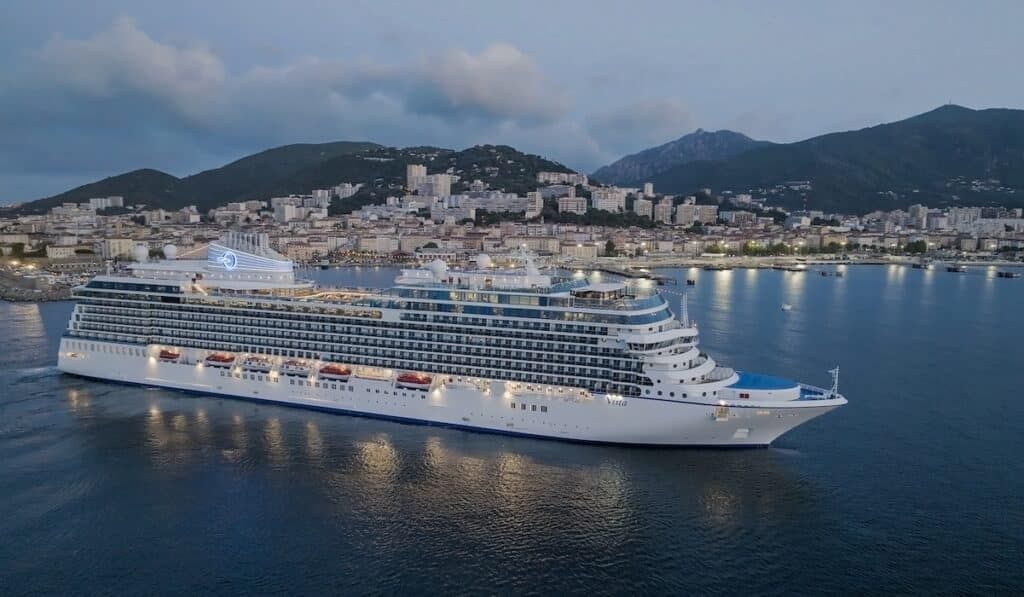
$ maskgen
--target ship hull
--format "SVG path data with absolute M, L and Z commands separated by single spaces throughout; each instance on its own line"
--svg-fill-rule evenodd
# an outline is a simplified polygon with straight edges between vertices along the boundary
M 477 380 L 473 383 L 446 383 L 443 375 L 426 391 L 403 388 L 391 381 L 353 376 L 347 381 L 312 377 L 276 376 L 247 371 L 239 367 L 223 368 L 180 362 L 163 362 L 151 356 L 125 355 L 144 347 L 126 351 L 124 345 L 89 340 L 86 349 L 70 349 L 63 339 L 57 365 L 62 372 L 90 378 L 252 400 L 347 414 L 508 434 L 589 443 L 662 446 L 765 447 L 790 430 L 845 403 L 844 399 L 770 404 L 715 404 L 654 399 L 595 396 L 581 397 L 572 392 L 543 391 L 521 394 L 509 390 L 504 382 Z

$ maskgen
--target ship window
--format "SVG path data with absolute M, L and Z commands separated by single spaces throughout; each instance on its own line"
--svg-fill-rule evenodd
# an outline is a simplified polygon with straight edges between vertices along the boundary
M 541 412 L 546 412 L 548 411 L 548 407 L 546 406 L 541 406 Z
M 521 405 L 521 410 L 526 410 L 526 406 L 528 406 L 524 403 L 522 404 Z
M 511 403 L 510 404 L 511 408 L 514 409 L 516 408 L 516 404 L 513 402 Z
M 534 411 L 534 413 L 537 409 L 537 405 L 531 405 L 531 411 Z

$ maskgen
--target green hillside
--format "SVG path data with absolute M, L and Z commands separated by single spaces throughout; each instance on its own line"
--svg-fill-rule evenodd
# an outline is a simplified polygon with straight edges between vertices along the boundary
M 192 204 L 204 210 L 229 202 L 253 199 L 264 200 L 274 196 L 303 193 L 345 182 L 362 183 L 370 189 L 399 189 L 404 185 L 406 166 L 410 164 L 426 164 L 429 173 L 452 171 L 464 180 L 453 188 L 458 191 L 475 179 L 485 180 L 491 187 L 511 192 L 524 193 L 535 188 L 537 171 L 570 171 L 567 167 L 539 156 L 520 152 L 512 147 L 488 145 L 470 147 L 461 151 L 432 147 L 388 148 L 372 143 L 337 142 L 321 144 L 302 144 L 279 147 L 248 156 L 221 167 L 180 179 L 153 169 L 137 170 L 78 187 L 55 196 L 28 203 L 16 208 L 19 213 L 39 213 L 65 202 L 82 202 L 94 197 L 117 195 L 124 196 L 126 205 L 142 204 L 152 208 L 177 209 Z M 374 199 L 383 200 L 383 193 L 376 193 Z
M 949 105 L 909 119 L 855 131 L 834 133 L 794 143 L 773 145 L 752 150 L 729 159 L 693 162 L 673 168 L 651 178 L 658 191 L 688 193 L 701 187 L 739 192 L 770 189 L 789 181 L 811 181 L 812 191 L 783 191 L 774 198 L 780 205 L 862 213 L 876 209 L 893 209 L 915 203 L 934 205 L 979 204 L 1024 205 L 1024 111 L 1005 109 L 974 110 Z

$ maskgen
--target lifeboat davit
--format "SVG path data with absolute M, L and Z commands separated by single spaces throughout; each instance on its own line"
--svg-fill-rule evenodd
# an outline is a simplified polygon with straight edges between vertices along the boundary
M 231 367 L 235 360 L 235 356 L 227 353 L 214 353 L 206 357 L 204 361 L 206 365 L 214 367 L 227 368 Z
M 269 360 L 261 357 L 254 356 L 250 356 L 243 361 L 242 366 L 246 370 L 255 372 L 268 373 L 271 371 L 271 364 Z
M 432 380 L 431 376 L 421 373 L 406 372 L 399 375 L 396 380 L 396 386 L 409 389 L 425 390 L 429 390 Z
M 300 377 L 308 377 L 311 371 L 310 367 L 304 362 L 295 360 L 290 360 L 283 363 L 280 370 L 281 374 L 286 375 Z
M 177 362 L 180 358 L 180 353 L 175 351 L 166 349 L 162 349 L 159 354 L 159 360 L 167 362 Z
M 328 364 L 320 368 L 319 372 L 319 376 L 325 379 L 341 381 L 348 381 L 352 373 L 350 368 L 336 364 Z

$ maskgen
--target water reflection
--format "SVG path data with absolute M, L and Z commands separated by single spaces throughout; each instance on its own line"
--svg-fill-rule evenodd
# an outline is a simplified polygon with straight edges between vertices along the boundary
M 723 313 L 727 313 L 731 310 L 733 302 L 732 287 L 734 272 L 731 270 L 715 271 L 711 276 L 705 277 L 704 279 L 710 278 L 713 286 L 712 304 L 714 309 Z
M 269 419 L 265 422 L 263 434 L 270 460 L 274 464 L 278 466 L 285 464 L 289 458 L 289 449 L 286 443 L 280 420 L 275 417 Z
M 781 273 L 783 277 L 783 287 L 785 302 L 795 307 L 803 303 L 804 289 L 805 284 L 810 272 L 795 272 L 783 271 Z
M 307 421 L 305 426 L 306 430 L 306 448 L 308 457 L 312 461 L 320 463 L 323 461 L 324 449 L 324 443 L 317 424 L 313 421 Z
M 91 413 L 92 400 L 87 391 L 76 389 L 72 389 L 67 392 L 67 402 L 69 407 L 75 415 L 83 418 L 89 416 Z

